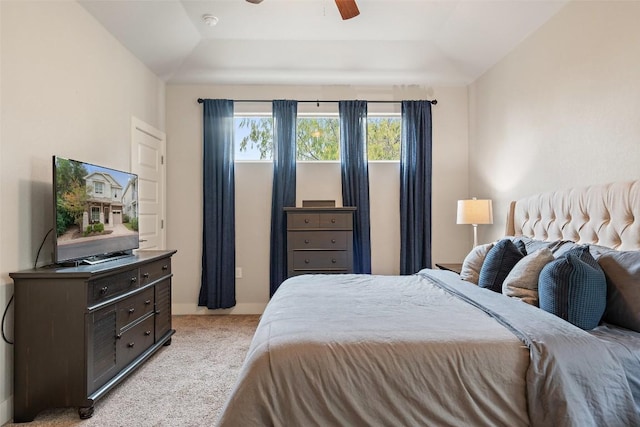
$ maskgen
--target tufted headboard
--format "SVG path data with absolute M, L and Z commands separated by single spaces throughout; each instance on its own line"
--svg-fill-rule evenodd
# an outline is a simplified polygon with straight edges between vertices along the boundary
M 507 223 L 506 234 L 514 236 L 522 235 L 536 239 L 549 241 L 560 240 L 570 240 L 579 243 L 595 244 L 621 250 L 640 250 L 640 181 L 629 181 L 564 190 L 539 194 L 511 202 Z

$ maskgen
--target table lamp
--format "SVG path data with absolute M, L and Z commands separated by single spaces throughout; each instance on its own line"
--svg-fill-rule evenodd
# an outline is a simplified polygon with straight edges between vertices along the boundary
M 477 224 L 493 224 L 492 200 L 488 199 L 480 199 L 472 198 L 474 199 L 458 200 L 457 209 L 457 224 L 473 224 L 474 242 L 473 247 L 478 246 L 477 239 Z

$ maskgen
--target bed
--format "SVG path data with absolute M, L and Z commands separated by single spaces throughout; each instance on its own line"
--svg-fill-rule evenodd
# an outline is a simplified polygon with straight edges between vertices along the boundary
M 596 325 L 584 326 L 564 313 L 553 313 L 540 308 L 549 301 L 541 284 L 540 307 L 466 281 L 453 272 L 427 269 L 410 276 L 342 275 L 304 275 L 285 280 L 264 311 L 236 384 L 219 419 L 219 426 L 326 426 L 330 425 L 439 426 L 481 425 L 536 426 L 640 426 L 640 289 L 633 290 L 640 282 L 640 180 L 547 193 L 516 201 L 511 205 L 504 245 L 524 247 L 522 254 L 555 251 L 549 266 L 574 261 L 574 252 L 597 260 L 598 266 L 586 263 L 569 280 L 588 290 L 598 268 L 606 278 L 606 298 Z M 486 278 L 491 255 L 487 255 L 480 276 Z M 539 277 L 551 277 L 557 269 L 545 267 Z M 593 312 L 592 301 L 583 299 Z

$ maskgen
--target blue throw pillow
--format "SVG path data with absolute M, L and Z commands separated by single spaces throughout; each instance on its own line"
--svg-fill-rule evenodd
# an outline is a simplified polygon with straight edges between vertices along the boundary
M 598 326 L 606 307 L 607 293 L 607 287 L 606 278 L 603 271 L 590 253 L 588 246 L 581 246 L 570 250 L 544 267 L 540 274 L 538 291 L 540 308 L 557 316 L 585 330 L 589 330 Z
M 487 254 L 481 268 L 478 281 L 478 286 L 492 290 L 499 293 L 502 293 L 502 285 L 505 279 L 511 270 L 526 254 L 525 244 L 519 240 L 515 242 L 509 239 L 502 239 L 493 246 Z

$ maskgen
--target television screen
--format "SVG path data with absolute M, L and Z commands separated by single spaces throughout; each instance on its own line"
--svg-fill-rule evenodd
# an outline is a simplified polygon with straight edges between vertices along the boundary
M 116 254 L 130 254 L 131 250 L 139 247 L 138 218 L 138 176 L 134 174 L 61 157 L 53 156 L 53 185 L 55 222 L 54 263 L 81 260 L 89 263 L 98 262 Z

